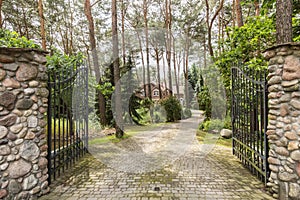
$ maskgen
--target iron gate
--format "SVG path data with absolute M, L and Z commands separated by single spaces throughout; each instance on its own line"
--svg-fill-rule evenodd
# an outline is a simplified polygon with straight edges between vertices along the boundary
M 48 179 L 49 183 L 57 178 L 77 160 L 87 152 L 88 146 L 88 71 L 87 67 L 77 67 L 77 69 L 71 68 L 67 70 L 49 70 L 48 75 L 49 80 L 48 85 L 49 92 L 47 117 L 48 119 L 47 132 L 48 154 L 48 171 L 49 177 Z
M 266 134 L 268 119 L 268 109 L 267 105 L 268 103 L 267 88 L 266 73 L 262 71 L 244 68 L 244 69 L 234 67 L 232 70 L 232 114 L 233 136 L 233 154 L 237 156 L 250 171 L 266 184 L 269 176 L 269 172 L 267 160 L 268 156 L 268 150 L 269 148 Z

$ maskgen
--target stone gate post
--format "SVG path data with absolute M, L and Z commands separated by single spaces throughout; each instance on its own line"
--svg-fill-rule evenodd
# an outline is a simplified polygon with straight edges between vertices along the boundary
M 49 190 L 47 179 L 47 146 L 44 128 L 46 126 L 45 115 L 47 108 L 48 95 L 45 52 L 31 49 L 5 48 L 0 48 L 0 199 L 29 199 L 34 196 L 38 196 L 48 192 Z
M 268 185 L 271 189 L 274 197 L 281 200 L 294 199 L 300 199 L 300 149 L 299 145 L 300 141 L 300 43 L 292 43 L 288 44 L 285 44 L 271 48 L 266 51 L 265 56 L 269 61 L 269 73 L 268 77 L 269 95 L 269 120 L 267 133 L 270 147 L 268 162 L 271 172 Z

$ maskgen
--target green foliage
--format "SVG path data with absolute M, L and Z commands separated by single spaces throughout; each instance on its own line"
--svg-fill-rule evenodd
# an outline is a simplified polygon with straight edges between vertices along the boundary
M 134 123 L 138 125 L 141 125 L 144 117 L 139 111 L 143 107 L 143 103 L 145 103 L 140 97 L 136 96 L 136 93 L 135 88 L 137 88 L 139 83 L 138 82 L 137 74 L 131 69 L 135 68 L 135 64 L 132 60 L 131 54 L 127 59 L 127 62 L 123 65 L 122 70 L 122 77 L 120 81 L 122 83 L 121 86 L 121 94 L 123 110 L 123 116 L 125 116 L 125 121 L 128 123 Z
M 129 101 L 129 114 L 133 122 L 139 125 L 141 125 L 140 121 L 144 118 L 138 113 L 140 112 L 136 111 L 141 108 L 141 102 L 142 100 L 134 94 L 132 94 Z
M 216 60 L 214 64 L 219 70 L 221 74 L 224 85 L 226 90 L 227 104 L 227 110 L 230 110 L 231 104 L 231 67 L 241 66 L 239 65 L 248 66 L 246 67 L 258 70 L 263 70 L 267 68 L 268 63 L 264 58 L 262 52 L 269 47 L 273 46 L 275 43 L 275 25 L 274 21 L 272 17 L 262 16 L 257 17 L 251 17 L 247 18 L 246 23 L 241 27 L 231 27 L 227 29 L 229 36 L 226 40 L 222 42 L 222 46 L 224 47 L 224 51 Z
M 85 57 L 84 56 L 80 51 L 78 54 L 72 55 L 68 55 L 61 52 L 57 50 L 56 49 L 52 55 L 46 57 L 47 61 L 47 64 L 46 64 L 48 71 L 51 71 L 56 73 L 60 73 L 60 75 L 64 75 L 65 76 L 69 75 L 70 71 L 72 71 L 78 69 L 76 68 L 82 65 Z
M 39 45 L 34 43 L 32 40 L 29 40 L 25 37 L 24 36 L 20 37 L 18 33 L 16 32 L 3 29 L 0 29 L 0 47 L 7 47 L 26 48 L 30 48 L 41 49 Z
M 137 104 L 133 108 L 134 104 L 131 105 L 130 107 L 132 106 L 131 114 L 133 119 L 138 119 L 138 122 L 134 122 L 137 124 L 146 124 L 154 122 L 159 121 L 159 114 L 155 114 L 157 113 L 157 109 L 155 103 L 149 98 L 141 99 L 137 97 L 134 98 L 139 101 L 134 103 Z
M 96 85 L 96 89 L 100 91 L 104 96 L 109 96 L 109 98 L 112 94 L 114 90 L 114 86 L 111 85 L 113 84 L 109 82 L 105 82 L 102 84 L 98 84 Z
M 232 123 L 230 115 L 227 115 L 225 118 L 224 123 L 224 127 L 222 128 L 228 129 L 232 129 Z
M 200 68 L 194 64 L 193 64 L 191 68 L 190 70 L 189 68 L 188 75 L 188 81 L 192 88 L 192 89 L 198 93 L 199 92 L 202 85 L 201 86 L 201 81 Z
M 210 118 L 211 116 L 211 112 L 212 108 L 211 103 L 211 96 L 207 85 L 205 85 L 203 75 L 204 73 L 206 76 L 211 72 L 205 72 L 200 70 L 200 68 L 195 65 L 193 65 L 191 69 L 188 72 L 188 80 L 190 85 L 193 90 L 192 92 L 196 92 L 198 101 L 198 106 L 196 106 L 197 109 L 204 110 L 206 118 Z M 184 112 L 183 117 L 187 116 L 185 115 L 186 113 L 189 117 L 191 113 L 190 114 L 188 110 L 187 113 Z
M 232 147 L 232 138 L 228 139 L 226 139 L 215 134 L 199 130 L 198 130 L 196 134 L 198 140 L 200 144 L 211 144 L 224 146 L 228 147 Z
M 206 118 L 210 118 L 211 116 L 212 105 L 211 104 L 211 98 L 208 87 L 207 86 L 203 86 L 201 89 L 201 90 L 198 95 L 198 99 L 199 107 L 200 110 L 204 110 L 204 115 L 205 113 Z
M 275 25 L 273 20 L 269 18 L 265 17 L 249 17 L 243 27 L 238 27 L 230 28 L 226 31 L 230 31 L 229 37 L 223 44 L 226 50 L 217 60 L 215 64 L 221 69 L 227 69 L 231 67 L 233 63 L 242 62 L 251 68 L 267 68 L 267 63 L 264 59 L 262 53 L 265 49 L 274 45 L 275 43 Z
M 214 119 L 212 120 L 207 120 L 203 122 L 200 126 L 200 130 L 201 129 L 205 131 L 208 131 L 209 132 L 214 130 L 219 131 L 224 127 L 224 122 L 222 120 L 218 119 Z
M 293 37 L 294 42 L 300 42 L 300 16 L 297 16 L 292 18 L 293 26 L 293 35 L 294 39 Z
M 141 102 L 142 107 L 148 109 L 150 109 L 154 104 L 153 100 L 151 100 L 151 99 L 147 97 L 148 98 L 143 99 Z
M 163 105 L 166 111 L 166 114 L 167 122 L 173 122 L 181 119 L 182 108 L 180 103 L 175 96 L 171 96 L 167 98 L 162 100 L 161 103 L 161 105 Z
M 56 53 L 51 56 L 46 57 L 47 61 L 46 66 L 47 66 L 48 74 L 50 81 L 55 82 L 59 82 L 59 81 L 69 79 L 68 82 L 61 82 L 59 87 L 64 88 L 68 88 L 64 90 L 64 92 L 60 95 L 55 95 L 56 100 L 55 101 L 57 105 L 58 109 L 63 104 L 66 109 L 71 110 L 72 108 L 72 96 L 74 91 L 74 87 L 70 86 L 72 81 L 75 82 L 75 78 L 71 76 L 75 73 L 75 72 L 77 68 L 78 68 L 82 65 L 83 61 L 83 55 L 79 54 L 71 56 L 66 55 L 56 51 Z M 51 93 L 55 92 L 54 91 L 54 88 L 52 88 Z M 75 91 L 78 92 L 82 92 L 80 91 Z M 70 77 L 72 77 L 71 81 Z

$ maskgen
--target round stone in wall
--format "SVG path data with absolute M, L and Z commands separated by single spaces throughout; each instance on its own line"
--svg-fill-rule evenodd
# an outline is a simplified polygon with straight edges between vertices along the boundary
M 293 55 L 291 55 L 286 57 L 284 66 L 283 67 L 283 76 L 282 74 L 283 80 L 292 81 L 290 80 L 300 79 L 300 62 L 299 58 Z
M 36 91 L 32 88 L 26 88 L 24 91 L 25 95 L 30 95 L 34 93 Z
M 15 180 L 11 180 L 8 186 L 8 189 L 10 193 L 15 194 L 19 193 L 22 189 L 21 185 Z
M 300 150 L 297 150 L 292 152 L 290 157 L 294 160 L 296 161 L 300 161 Z
M 6 107 L 8 110 L 12 110 L 14 108 L 14 104 L 16 99 L 16 97 L 13 93 L 9 92 L 4 92 L 4 93 L 0 95 L 0 105 Z
M 20 132 L 22 130 L 23 126 L 22 124 L 17 124 L 12 126 L 11 125 L 10 131 L 15 134 L 16 134 Z
M 0 57 L 0 62 L 5 63 L 11 63 L 15 61 L 14 59 L 15 58 L 7 55 L 1 54 Z
M 23 159 L 19 159 L 19 160 L 12 162 L 9 166 L 7 170 L 8 174 L 9 172 L 9 177 L 15 179 L 22 177 L 28 173 L 29 173 L 32 167 L 32 165 L 24 160 Z
M 8 129 L 4 126 L 0 126 L 0 139 L 3 139 L 5 136 L 6 138 L 6 136 L 8 133 Z
M 16 137 L 18 136 L 13 133 L 9 133 L 7 136 L 7 139 L 11 140 L 9 141 L 13 141 L 17 140 L 18 137 Z
M 3 189 L 0 189 L 0 199 L 5 198 L 3 197 L 7 196 L 8 192 L 7 194 L 7 190 Z
M 5 163 L 1 165 L 0 166 L 0 170 L 4 171 L 5 170 L 6 170 L 9 165 L 9 163 L 5 162 L 7 163 Z
M 17 89 L 15 88 L 20 88 L 20 84 L 19 82 L 12 78 L 6 78 L 6 79 L 2 81 L 2 85 L 8 88 L 13 88 Z
M 34 60 L 41 64 L 45 64 L 47 61 L 45 56 L 44 55 L 36 54 L 35 54 L 33 58 Z
M 39 82 L 34 80 L 29 82 L 29 87 L 37 87 L 39 84 Z
M 18 69 L 19 65 L 15 63 L 10 63 L 12 64 L 4 64 L 3 68 L 6 70 L 13 72 L 14 72 Z
M 0 155 L 3 156 L 7 155 L 11 153 L 11 151 L 9 147 L 10 146 L 5 145 L 1 145 L 0 148 Z
M 27 120 L 28 126 L 29 128 L 33 128 L 37 127 L 38 123 L 38 120 L 36 116 L 29 116 Z
M 32 104 L 33 106 L 33 101 L 30 99 L 23 99 L 19 101 L 18 101 L 16 105 L 17 108 L 21 110 L 26 110 L 30 108 L 31 108 Z
M 21 157 L 25 159 L 25 160 L 32 161 L 39 157 L 40 151 L 37 145 L 33 142 L 29 140 L 25 140 L 23 144 L 21 145 L 20 149 L 20 153 Z
M 43 97 L 46 97 L 47 98 L 49 94 L 49 91 L 45 88 L 38 88 L 36 92 L 36 95 Z
M 22 185 L 24 190 L 29 190 L 36 186 L 38 182 L 38 181 L 34 175 L 32 173 L 31 175 L 25 178 L 24 177 L 23 185 Z
M 36 76 L 37 78 L 38 71 L 36 67 L 35 66 L 31 66 L 27 64 L 21 64 L 19 68 L 16 73 L 16 77 L 18 81 L 26 81 L 34 79 Z
M 6 71 L 2 69 L 0 69 L 0 80 L 3 80 L 4 79 L 6 75 Z
M 299 184 L 294 183 L 290 183 L 290 187 L 289 196 L 293 198 L 299 198 L 300 194 L 300 188 Z

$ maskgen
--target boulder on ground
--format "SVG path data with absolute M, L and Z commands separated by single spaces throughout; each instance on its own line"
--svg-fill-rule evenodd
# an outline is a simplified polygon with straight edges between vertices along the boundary
M 116 129 L 114 128 L 104 128 L 106 129 L 102 130 L 102 133 L 107 136 L 114 135 L 116 133 Z
M 232 137 L 232 130 L 226 129 L 222 129 L 220 133 L 220 134 L 222 137 L 227 139 Z

